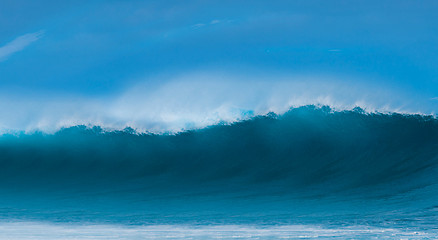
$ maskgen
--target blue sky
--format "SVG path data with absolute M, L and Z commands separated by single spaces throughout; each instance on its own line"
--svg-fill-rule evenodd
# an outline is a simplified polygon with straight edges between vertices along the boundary
M 63 96 L 105 99 L 120 95 L 139 84 L 165 84 L 169 79 L 195 72 L 203 72 L 203 81 L 211 81 L 205 75 L 223 73 L 244 76 L 238 81 L 252 84 L 255 76 L 263 75 L 272 82 L 280 81 L 278 75 L 319 75 L 323 82 L 324 76 L 337 76 L 351 85 L 370 83 L 374 86 L 393 87 L 428 100 L 438 96 L 438 1 L 328 1 L 318 0 L 270 1 L 48 1 L 2 0 L 0 4 L 0 92 L 5 96 L 19 95 L 22 100 L 35 95 L 40 100 L 48 96 Z

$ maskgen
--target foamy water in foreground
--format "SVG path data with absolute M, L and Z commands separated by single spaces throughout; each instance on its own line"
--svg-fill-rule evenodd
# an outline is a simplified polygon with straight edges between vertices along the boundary
M 423 239 L 436 237 L 435 233 L 431 233 L 406 229 L 404 230 L 385 228 L 375 228 L 364 226 L 355 226 L 339 228 L 327 228 L 315 226 L 301 225 L 271 226 L 220 225 L 216 226 L 194 226 L 174 225 L 140 226 L 102 225 L 55 224 L 32 222 L 14 222 L 6 223 L 4 222 L 0 224 L 0 231 L 3 236 L 7 236 L 6 239 L 118 239 L 317 239 L 343 239 L 347 238 L 360 239 Z

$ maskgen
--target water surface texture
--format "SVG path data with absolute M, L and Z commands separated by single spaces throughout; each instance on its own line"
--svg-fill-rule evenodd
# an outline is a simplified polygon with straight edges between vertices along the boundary
M 126 238 L 154 238 L 163 234 L 171 238 L 187 238 L 202 239 L 214 236 L 228 238 L 234 237 L 266 239 L 288 237 L 356 238 L 387 237 L 428 238 L 436 234 L 438 183 L 437 174 L 438 158 L 438 120 L 430 116 L 393 114 L 367 113 L 360 109 L 336 112 L 327 107 L 308 106 L 292 109 L 283 115 L 269 114 L 230 124 L 223 124 L 176 134 L 139 134 L 131 129 L 120 131 L 105 131 L 98 127 L 90 128 L 83 126 L 70 127 L 50 135 L 41 133 L 10 135 L 3 135 L 0 142 L 1 170 L 0 196 L 2 228 L 19 236 L 61 237 L 84 236 Z

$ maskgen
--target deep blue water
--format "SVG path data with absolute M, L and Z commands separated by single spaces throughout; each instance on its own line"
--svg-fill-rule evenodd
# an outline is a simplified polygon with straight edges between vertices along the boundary
M 103 237 L 104 229 L 117 229 L 104 226 L 119 226 L 119 238 L 160 238 L 151 233 L 179 231 L 173 237 L 188 237 L 187 233 L 203 233 L 191 236 L 196 239 L 214 236 L 236 237 L 236 232 L 244 238 L 255 237 L 244 234 L 259 233 L 259 238 L 295 237 L 348 238 L 402 238 L 435 238 L 438 228 L 438 120 L 430 116 L 371 113 L 366 113 L 359 109 L 337 112 L 325 107 L 308 106 L 293 109 L 282 115 L 270 114 L 231 124 L 223 124 L 176 134 L 137 134 L 132 128 L 121 131 L 105 131 L 98 127 L 90 128 L 83 126 L 71 127 L 50 135 L 42 133 L 5 135 L 0 137 L 0 221 L 19 238 L 32 226 L 55 231 L 51 236 L 68 238 L 53 226 L 81 226 L 71 233 L 81 234 L 82 226 L 101 226 L 85 236 Z M 264 236 L 263 228 L 271 229 Z

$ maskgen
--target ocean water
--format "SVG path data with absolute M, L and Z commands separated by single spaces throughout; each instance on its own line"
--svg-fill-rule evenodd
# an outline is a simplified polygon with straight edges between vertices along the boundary
M 54 134 L 38 133 L 23 133 L 5 134 L 0 137 L 0 231 L 5 239 L 207 239 L 215 238 L 231 239 L 282 239 L 286 238 L 359 239 L 428 239 L 438 237 L 438 120 L 432 116 L 391 113 L 368 113 L 358 108 L 346 111 L 334 111 L 328 107 L 306 106 L 292 109 L 281 115 L 269 114 L 230 124 L 225 123 L 194 130 L 165 134 L 141 134 L 130 128 L 120 131 L 110 131 L 97 127 L 76 126 L 62 129 Z

